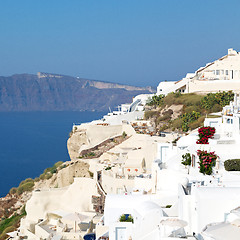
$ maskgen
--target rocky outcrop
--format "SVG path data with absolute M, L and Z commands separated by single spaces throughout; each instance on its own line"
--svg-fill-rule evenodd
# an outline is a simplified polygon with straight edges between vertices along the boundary
M 49 179 L 45 179 L 34 182 L 34 186 L 33 191 L 46 190 L 52 188 L 58 188 L 65 187 L 71 185 L 74 181 L 74 177 L 82 177 L 91 178 L 92 174 L 89 170 L 89 163 L 79 160 L 74 162 L 65 162 L 58 168 L 57 172 L 52 175 Z M 9 217 L 14 213 L 18 213 L 23 205 L 29 200 L 32 195 L 32 192 L 25 192 L 21 195 L 13 194 L 8 194 L 5 198 L 0 198 L 0 218 L 5 217 Z
M 50 179 L 37 182 L 35 185 L 35 189 L 40 189 L 59 188 L 68 186 L 73 183 L 75 177 L 86 177 L 90 178 L 91 173 L 89 171 L 89 164 L 85 162 L 78 160 L 79 161 L 63 163 L 67 167 L 63 168 L 53 175 Z
M 82 151 L 89 149 L 93 149 L 97 146 L 101 147 L 100 144 L 106 141 L 106 145 L 107 144 L 107 140 L 115 138 L 121 136 L 124 132 L 129 136 L 130 136 L 136 133 L 135 132 L 131 125 L 124 124 L 122 125 L 113 125 L 105 126 L 99 125 L 83 124 L 78 126 L 74 126 L 72 132 L 70 133 L 70 137 L 67 142 L 67 146 L 69 155 L 71 160 L 74 161 L 80 157 Z M 117 145 L 118 144 L 118 140 L 116 139 L 115 141 Z M 106 152 L 107 150 L 109 148 L 106 148 Z M 104 147 L 103 150 L 104 152 Z
M 79 157 L 79 151 L 82 146 L 82 145 L 86 145 L 89 144 L 87 137 L 86 129 L 81 129 L 77 130 L 77 129 L 72 131 L 69 138 L 67 142 L 67 147 L 69 155 L 71 160 L 73 160 Z

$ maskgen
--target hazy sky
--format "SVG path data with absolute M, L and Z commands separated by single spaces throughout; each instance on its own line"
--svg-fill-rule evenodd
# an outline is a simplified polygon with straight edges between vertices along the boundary
M 188 72 L 194 72 L 197 68 L 226 54 L 230 46 L 240 52 L 240 1 L 223 0 L 98 0 L 0 0 L 0 76 L 6 76 L 18 73 L 35 73 L 39 71 L 69 75 L 141 86 L 148 85 L 156 86 L 161 80 L 179 80 Z

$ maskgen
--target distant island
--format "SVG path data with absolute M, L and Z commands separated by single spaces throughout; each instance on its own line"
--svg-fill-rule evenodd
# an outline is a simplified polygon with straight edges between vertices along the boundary
M 131 102 L 133 96 L 143 93 L 153 93 L 154 91 L 152 87 L 138 87 L 114 83 L 101 81 L 92 80 L 81 78 L 49 73 L 42 73 L 40 72 L 35 75 L 31 74 L 16 74 L 8 77 L 0 76 L 0 111 L 79 111 L 105 111 L 118 105 L 125 102 Z

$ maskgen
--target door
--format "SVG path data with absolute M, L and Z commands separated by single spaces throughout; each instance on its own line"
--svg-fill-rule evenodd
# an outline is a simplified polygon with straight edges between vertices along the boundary
M 116 240 L 127 240 L 126 237 L 126 227 L 116 227 Z
M 160 155 L 161 159 L 161 162 L 164 163 L 166 162 L 167 154 L 169 147 L 167 146 L 161 146 L 161 151 Z

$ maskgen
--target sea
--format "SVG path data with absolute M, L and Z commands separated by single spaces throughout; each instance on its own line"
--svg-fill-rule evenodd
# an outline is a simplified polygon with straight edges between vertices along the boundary
M 59 161 L 69 161 L 70 159 L 67 150 L 67 140 L 72 129 L 73 123 L 78 124 L 85 122 L 89 122 L 93 120 L 99 119 L 107 112 L 26 112 L 0 112 L 0 198 L 6 195 L 12 187 L 17 187 L 21 181 L 27 178 L 33 178 L 37 177 L 47 168 L 53 166 L 53 164 Z

